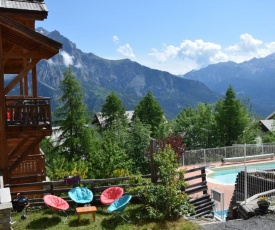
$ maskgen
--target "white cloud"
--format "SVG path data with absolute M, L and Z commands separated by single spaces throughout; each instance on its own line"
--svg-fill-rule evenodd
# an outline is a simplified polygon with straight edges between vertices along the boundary
M 231 51 L 236 51 L 248 53 L 249 52 L 255 52 L 259 46 L 263 44 L 264 43 L 260 40 L 254 39 L 251 35 L 246 33 L 247 34 L 244 34 L 240 35 L 240 42 L 238 44 L 231 46 L 228 47 L 228 50 Z
M 170 45 L 169 46 L 165 46 L 165 47 L 162 52 L 160 52 L 156 49 L 153 48 L 152 51 L 153 52 L 148 54 L 152 56 L 153 56 L 160 62 L 164 62 L 170 58 L 176 57 L 178 55 L 179 49 L 180 48 Z
M 131 48 L 129 44 L 124 44 L 126 45 L 120 46 L 117 50 L 117 52 L 124 57 L 131 59 L 135 59 L 135 55 L 132 48 Z
M 189 40 L 184 40 L 180 45 L 180 50 L 179 55 L 182 59 L 186 59 L 186 58 L 194 60 L 197 64 L 201 66 L 205 66 L 211 63 L 211 57 L 216 54 L 220 52 L 221 52 L 221 46 L 217 44 L 208 42 L 204 42 L 203 40 L 195 40 L 194 42 Z
M 231 45 L 227 47 L 223 47 L 219 44 L 214 43 L 210 42 L 205 42 L 204 40 L 200 39 L 192 41 L 193 40 L 185 40 L 177 46 L 173 45 L 163 45 L 162 50 L 154 48 L 152 50 L 148 55 L 154 58 L 158 63 L 153 66 L 161 65 L 159 69 L 168 71 L 174 74 L 183 74 L 190 70 L 188 69 L 198 69 L 206 66 L 210 64 L 214 64 L 220 62 L 233 61 L 239 63 L 249 60 L 255 57 L 257 58 L 264 57 L 274 52 L 275 52 L 275 42 L 267 43 L 255 38 L 251 35 L 247 33 L 240 35 L 240 41 L 236 44 Z
M 82 64 L 79 62 L 74 66 L 77 68 L 82 68 Z
M 252 35 L 245 33 L 247 34 L 244 34 L 240 35 L 240 40 L 237 44 L 224 48 L 224 52 L 226 52 L 229 60 L 239 63 L 249 60 L 255 57 L 258 58 L 264 57 L 274 52 L 275 50 L 275 43 L 264 43 L 263 41 L 253 38 Z
M 52 59 L 47 59 L 49 60 L 46 60 L 49 65 L 54 65 L 54 63 Z
M 73 65 L 73 62 L 74 56 L 70 56 L 66 51 L 61 51 L 60 54 L 62 56 L 64 65 L 66 66 Z
M 156 49 L 152 49 L 152 53 L 149 53 L 150 56 L 154 56 L 159 62 L 165 62 L 172 58 L 179 58 L 183 60 L 185 62 L 187 61 L 192 62 L 192 61 L 196 62 L 199 66 L 203 66 L 208 65 L 211 61 L 212 56 L 216 54 L 221 51 L 221 47 L 220 45 L 208 42 L 204 42 L 203 40 L 197 40 L 193 41 L 189 40 L 185 40 L 177 47 L 172 45 L 166 46 L 165 45 L 163 49 L 161 52 Z
M 116 43 L 120 40 L 119 39 L 118 36 L 114 35 L 113 38 L 113 42 Z

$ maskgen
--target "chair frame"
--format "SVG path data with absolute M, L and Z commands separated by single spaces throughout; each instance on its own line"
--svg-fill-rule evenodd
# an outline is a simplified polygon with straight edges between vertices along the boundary
M 61 219 L 63 222 L 64 224 L 67 221 L 68 217 L 68 215 L 64 209 L 59 209 L 50 205 L 48 205 L 45 201 L 44 199 L 44 202 L 50 209 L 51 209 L 53 213 L 50 217 L 46 224 L 47 225 L 49 221 L 61 211 L 63 211 L 64 215 L 65 213 L 65 218 L 63 220 Z M 60 197 L 56 196 L 54 197 L 57 197 L 63 200 L 67 203 L 67 201 Z M 69 208 L 69 204 L 68 203 L 68 208 L 66 210 Z M 48 195 L 44 196 L 45 199 L 46 196 Z M 50 195 L 53 196 L 55 195 Z
M 65 210 L 56 210 L 58 211 L 53 210 L 53 208 L 49 206 L 47 206 L 51 208 L 54 213 L 53 213 L 47 222 L 46 226 L 50 220 L 51 219 L 55 216 L 61 216 L 57 214 L 59 213 L 57 212 L 63 211 L 63 212 L 65 215 L 64 219 L 62 220 L 64 224 L 67 220 L 68 219 L 68 215 Z
M 124 211 L 129 203 L 132 197 L 132 195 L 127 194 L 122 196 L 116 200 L 111 204 L 110 204 L 109 208 L 113 203 L 118 202 L 119 199 L 121 199 L 126 196 L 128 197 L 128 200 L 122 205 L 115 210 L 114 210 L 110 212 L 109 210 L 107 211 L 114 214 L 109 218 L 115 218 L 113 222 L 114 224 L 118 219 L 118 217 L 121 217 L 124 221 L 129 222 L 130 222 L 128 214 L 127 216 Z M 121 206 L 123 207 L 121 210 Z

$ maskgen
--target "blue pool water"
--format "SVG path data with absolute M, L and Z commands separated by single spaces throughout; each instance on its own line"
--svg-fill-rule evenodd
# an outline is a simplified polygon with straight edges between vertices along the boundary
M 222 218 L 221 214 L 222 216 L 222 212 L 220 209 L 219 211 L 215 211 L 215 215 L 216 215 L 221 218 Z M 224 210 L 224 213 L 223 220 L 226 220 L 226 218 L 228 210 Z
M 219 168 L 212 169 L 210 170 L 214 173 L 209 173 L 211 174 L 207 175 L 207 180 L 214 183 L 221 184 L 226 184 L 231 185 L 235 184 L 236 177 L 238 173 L 239 172 L 245 169 L 243 165 L 241 166 L 234 166 Z M 263 170 L 268 169 L 275 168 L 275 162 L 265 162 L 267 163 L 263 163 L 251 164 L 247 165 L 247 170 L 252 170 L 256 169 L 259 170 Z

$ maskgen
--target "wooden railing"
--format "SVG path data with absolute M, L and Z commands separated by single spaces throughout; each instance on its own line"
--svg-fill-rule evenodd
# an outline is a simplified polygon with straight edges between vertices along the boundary
M 44 98 L 40 97 L 36 98 L 30 97 L 23 97 L 19 96 L 17 97 L 13 96 L 13 97 L 10 96 L 6 98 L 7 121 L 7 126 L 35 126 L 49 124 L 51 123 L 51 115 L 50 98 Z
M 45 178 L 45 158 L 44 154 L 35 154 L 33 155 L 28 155 L 24 161 L 17 167 L 12 172 L 9 176 L 11 180 L 17 179 L 18 180 L 23 180 L 30 179 L 30 175 L 33 175 L 33 177 Z

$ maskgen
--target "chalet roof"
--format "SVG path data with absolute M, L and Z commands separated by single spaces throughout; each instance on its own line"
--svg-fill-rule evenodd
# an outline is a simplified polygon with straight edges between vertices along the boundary
M 62 47 L 62 44 L 25 26 L 11 19 L 0 14 L 0 26 L 2 26 L 3 56 L 6 59 L 5 64 L 5 73 L 17 73 L 22 70 L 23 66 L 23 61 L 19 62 L 20 58 L 25 59 L 37 58 L 38 59 L 48 59 L 57 54 Z M 19 48 L 26 50 L 23 56 L 19 53 Z M 14 46 L 18 47 L 16 50 Z
M 0 8 L 5 9 L 9 9 L 24 10 L 41 11 L 48 11 L 44 2 L 44 0 L 0 0 Z
M 23 14 L 28 17 L 32 17 L 36 19 L 40 19 L 42 20 L 46 18 L 47 18 L 48 10 L 44 2 L 44 0 L 0 0 L 0 10 L 1 14 L 3 13 L 7 14 L 12 17 L 16 17 L 16 13 L 17 15 L 18 13 L 21 18 Z
M 263 126 L 264 126 L 267 131 L 275 131 L 275 120 L 271 119 L 267 120 L 260 120 L 260 122 L 262 125 Z
M 266 117 L 265 120 L 274 119 L 275 117 L 275 111 L 273 112 Z

